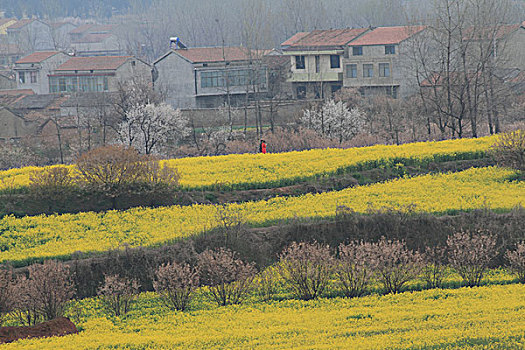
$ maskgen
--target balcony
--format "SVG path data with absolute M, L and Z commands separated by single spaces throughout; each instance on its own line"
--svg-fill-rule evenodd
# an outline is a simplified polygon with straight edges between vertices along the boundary
M 287 82 L 334 82 L 343 81 L 343 73 L 339 72 L 333 72 L 311 73 L 301 73 L 293 72 Z

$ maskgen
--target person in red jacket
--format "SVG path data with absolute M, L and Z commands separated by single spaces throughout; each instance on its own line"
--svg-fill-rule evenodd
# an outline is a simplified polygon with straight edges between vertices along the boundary
M 266 142 L 263 140 L 261 140 L 260 147 L 260 151 L 261 153 L 265 154 L 267 153 L 266 148 Z

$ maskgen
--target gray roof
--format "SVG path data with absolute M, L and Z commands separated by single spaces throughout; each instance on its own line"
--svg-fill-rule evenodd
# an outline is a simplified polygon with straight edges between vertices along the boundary
M 107 106 L 112 104 L 112 100 L 116 93 L 90 92 L 91 93 L 86 92 L 75 95 L 71 95 L 66 101 L 61 104 L 61 107 L 94 107 L 98 105 L 103 105 Z
M 57 98 L 61 95 L 46 94 L 44 95 L 30 95 L 26 96 L 20 100 L 11 105 L 11 108 L 16 109 L 43 109 L 49 106 Z

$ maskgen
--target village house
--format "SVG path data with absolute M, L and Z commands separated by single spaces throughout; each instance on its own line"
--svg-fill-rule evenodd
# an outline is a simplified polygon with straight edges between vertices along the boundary
M 10 44 L 17 45 L 23 53 L 31 53 L 35 51 L 54 50 L 55 48 L 51 33 L 51 27 L 45 22 L 35 19 L 22 19 L 10 25 L 6 28 L 7 38 L 7 42 Z
M 7 28 L 17 22 L 17 20 L 12 18 L 1 18 L 0 21 L 0 35 L 7 35 Z
M 16 61 L 22 57 L 23 53 L 17 45 L 12 44 L 8 44 L 6 36 L 0 36 L 0 40 L 4 40 L 0 44 L 0 69 L 11 69 Z
M 151 81 L 151 69 L 150 65 L 143 61 L 132 56 L 97 56 L 93 57 L 72 57 L 62 64 L 53 70 L 49 76 L 49 89 L 50 93 L 91 92 L 107 92 L 118 91 L 119 84 L 134 79 L 142 81 Z
M 42 132 L 49 123 L 50 120 L 58 120 L 60 117 L 60 106 L 67 98 L 66 96 L 52 95 L 35 95 L 18 90 L 18 94 L 10 94 L 0 95 L 0 141 L 18 141 L 24 139 L 30 139 L 42 141 Z M 56 139 L 56 136 L 51 138 Z
M 109 25 L 86 24 L 78 27 L 69 32 L 71 46 L 76 56 L 116 56 L 125 54 L 125 50 L 115 33 L 115 26 Z
M 518 24 L 510 24 L 491 27 L 475 28 L 471 30 L 467 30 L 463 40 L 473 41 L 477 44 L 469 46 L 469 53 L 479 56 L 480 52 L 480 48 L 491 51 L 491 60 L 498 68 L 518 69 L 525 72 L 525 21 Z
M 304 32 L 298 33 L 281 44 L 284 55 L 290 56 L 291 64 L 291 74 L 288 80 L 292 85 L 294 97 L 299 99 L 306 98 L 324 98 L 331 95 L 343 86 L 343 77 L 344 67 L 342 61 L 346 46 L 351 41 L 361 36 L 369 30 L 365 28 L 357 29 L 315 30 L 311 32 Z
M 12 71 L 0 71 L 0 91 L 3 90 L 7 90 L 16 89 L 16 81 L 15 74 L 12 73 Z
M 50 93 L 49 86 L 49 75 L 59 66 L 71 58 L 70 56 L 58 51 L 44 51 L 40 52 L 36 52 L 20 59 L 15 64 L 14 70 L 16 74 L 17 84 L 17 89 L 31 89 L 37 94 L 46 94 Z
M 54 45 L 57 50 L 68 51 L 71 47 L 71 38 L 69 33 L 77 27 L 75 25 L 69 22 L 55 22 L 49 23 L 51 30 L 51 35 Z
M 409 40 L 424 31 L 426 27 L 422 26 L 400 26 L 398 27 L 380 27 L 372 29 L 349 43 L 343 62 L 345 71 L 343 83 L 344 87 L 358 88 L 363 96 L 371 96 L 381 94 L 390 96 L 394 98 L 401 96 L 405 97 L 417 91 L 418 85 L 414 75 L 409 72 L 408 55 Z
M 244 103 L 248 93 L 248 97 L 255 94 L 265 94 L 268 89 L 267 81 L 268 77 L 268 72 L 262 61 L 265 52 L 253 50 L 243 47 L 219 47 L 181 48 L 177 46 L 154 62 L 155 88 L 167 94 L 167 102 L 176 108 L 215 108 L 225 104 L 229 101 L 231 105 L 240 105 Z

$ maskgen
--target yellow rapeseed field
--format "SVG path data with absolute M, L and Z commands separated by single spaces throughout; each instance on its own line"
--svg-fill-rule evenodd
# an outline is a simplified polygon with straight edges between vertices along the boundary
M 184 313 L 171 311 L 161 306 L 159 299 L 149 292 L 141 296 L 139 302 L 126 318 L 105 317 L 101 312 L 100 304 L 95 298 L 79 302 L 84 312 L 79 324 L 82 330 L 79 334 L 56 338 L 25 340 L 1 346 L 0 349 L 23 349 L 27 350 L 84 349 L 458 349 L 525 349 L 525 285 L 515 284 L 450 290 L 430 290 L 382 296 L 374 295 L 352 299 L 335 298 L 310 301 L 288 300 L 268 303 L 252 302 L 245 305 L 221 307 L 205 307 Z
M 164 162 L 178 169 L 181 175 L 181 186 L 188 189 L 208 188 L 214 186 L 238 189 L 288 185 L 309 178 L 347 171 L 355 168 L 376 166 L 401 160 L 409 162 L 434 161 L 474 158 L 487 151 L 496 140 L 495 136 L 481 138 L 413 143 L 398 146 L 394 145 L 378 145 L 370 147 L 343 149 L 320 149 L 298 152 L 293 152 L 273 154 L 250 154 L 187 158 L 168 160 Z M 0 190 L 10 187 L 21 187 L 28 186 L 30 173 L 41 168 L 27 167 L 0 172 Z
M 338 205 L 344 205 L 358 212 L 365 212 L 371 208 L 389 208 L 400 209 L 413 204 L 416 211 L 439 213 L 480 208 L 490 208 L 496 210 L 509 210 L 516 206 L 525 204 L 525 182 L 509 181 L 514 171 L 494 167 L 484 168 L 473 168 L 459 173 L 427 175 L 413 178 L 398 179 L 388 182 L 314 195 L 310 194 L 297 197 L 276 197 L 269 200 L 226 205 L 229 210 L 237 212 L 244 217 L 249 224 L 256 226 L 293 218 L 322 217 L 333 216 Z M 217 207 L 212 205 L 194 205 L 153 208 L 136 208 L 124 211 L 110 211 L 103 213 L 88 212 L 84 213 L 16 218 L 11 216 L 0 219 L 0 261 L 20 261 L 29 259 L 68 256 L 76 251 L 99 252 L 125 245 L 134 246 L 153 246 L 206 231 L 218 225 L 216 218 Z

